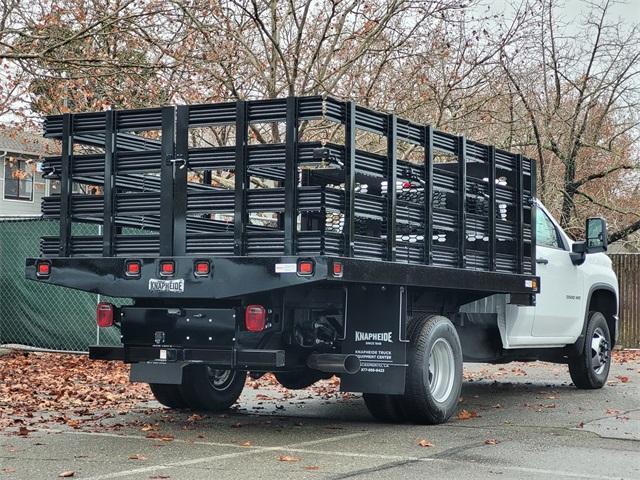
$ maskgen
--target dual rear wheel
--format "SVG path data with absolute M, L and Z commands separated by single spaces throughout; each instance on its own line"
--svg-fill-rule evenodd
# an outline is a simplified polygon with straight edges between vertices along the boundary
M 149 384 L 151 391 L 158 402 L 167 407 L 175 409 L 192 408 L 190 409 L 218 412 L 226 410 L 236 402 L 243 390 L 246 378 L 246 372 L 233 370 L 220 370 L 207 365 L 188 365 L 183 372 L 183 381 L 182 385 L 158 384 Z
M 439 424 L 447 421 L 456 411 L 462 384 L 463 370 L 463 361 L 461 345 L 455 328 L 448 318 L 437 315 L 431 315 L 414 321 L 409 328 L 408 368 L 406 372 L 405 391 L 404 395 L 364 394 L 364 401 L 369 411 L 376 419 L 386 422 L 401 422 L 406 421 L 423 424 Z

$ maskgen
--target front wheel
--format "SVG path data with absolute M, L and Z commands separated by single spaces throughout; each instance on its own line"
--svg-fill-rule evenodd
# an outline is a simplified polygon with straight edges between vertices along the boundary
M 607 380 L 611 363 L 611 341 L 609 327 L 603 314 L 596 311 L 589 312 L 582 354 L 570 357 L 568 363 L 571 378 L 575 386 L 580 389 L 598 389 L 604 386 Z
M 190 407 L 197 410 L 203 410 L 217 412 L 226 410 L 236 402 L 244 388 L 246 377 L 246 372 L 233 370 L 220 370 L 207 365 L 192 365 L 184 369 L 184 377 L 181 391 L 184 398 Z
M 424 424 L 437 424 L 446 422 L 456 411 L 461 390 L 463 373 L 463 361 L 462 350 L 458 335 L 454 326 L 448 318 L 436 314 L 420 319 L 410 330 L 410 339 L 405 394 L 401 400 L 401 409 L 408 421 Z

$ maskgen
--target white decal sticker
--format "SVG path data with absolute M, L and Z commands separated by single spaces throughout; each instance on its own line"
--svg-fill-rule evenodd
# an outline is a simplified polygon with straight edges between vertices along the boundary
M 180 293 L 184 293 L 184 279 L 166 280 L 154 279 L 150 279 L 149 282 L 148 288 L 150 292 L 157 292 Z
M 295 263 L 278 263 L 276 264 L 275 265 L 275 273 L 296 273 L 297 271 L 297 264 Z
M 393 343 L 392 336 L 392 332 L 379 332 L 381 333 L 367 332 L 355 331 L 355 342 L 384 342 Z
M 160 360 L 166 360 L 167 358 L 167 350 L 162 349 L 160 350 L 160 354 L 159 356 Z
M 525 287 L 528 288 L 533 288 L 533 284 L 532 280 L 525 280 Z

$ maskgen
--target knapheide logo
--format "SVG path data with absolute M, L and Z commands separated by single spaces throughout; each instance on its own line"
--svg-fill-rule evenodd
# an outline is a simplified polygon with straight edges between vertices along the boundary
M 369 341 L 386 342 L 393 343 L 392 336 L 392 332 L 367 332 L 355 331 L 355 341 Z
M 149 279 L 148 290 L 151 292 L 157 292 L 180 293 L 184 293 L 184 279 L 167 280 Z

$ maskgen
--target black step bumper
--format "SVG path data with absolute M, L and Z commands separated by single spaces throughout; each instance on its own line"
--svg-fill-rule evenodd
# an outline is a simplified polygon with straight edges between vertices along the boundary
M 216 367 L 260 371 L 268 371 L 285 367 L 285 352 L 281 350 L 243 349 L 194 349 L 175 347 L 136 346 L 90 346 L 89 351 L 89 357 L 95 360 L 122 361 L 126 363 L 155 362 L 165 362 L 169 363 L 180 362 L 206 363 Z

